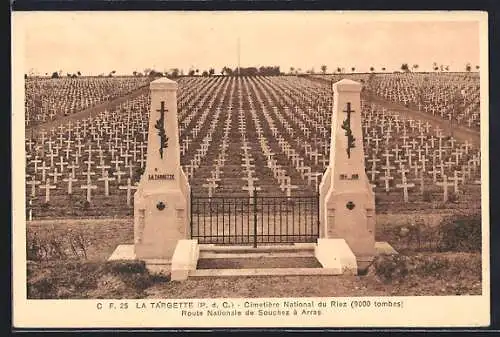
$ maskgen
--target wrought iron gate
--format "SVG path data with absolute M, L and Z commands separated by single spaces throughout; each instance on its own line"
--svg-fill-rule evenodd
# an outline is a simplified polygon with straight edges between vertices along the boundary
M 241 197 L 237 196 L 226 197 L 222 196 L 197 196 L 191 195 L 191 235 L 193 239 L 197 239 L 199 243 L 224 244 L 252 244 L 255 248 L 259 244 L 269 244 L 307 242 L 315 242 L 319 235 L 319 194 L 304 196 L 259 196 L 255 190 L 252 196 Z

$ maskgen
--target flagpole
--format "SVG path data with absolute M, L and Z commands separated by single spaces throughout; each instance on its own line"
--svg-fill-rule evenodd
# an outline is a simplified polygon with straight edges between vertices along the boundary
M 238 36 L 237 45 L 237 55 L 238 71 L 238 78 L 240 75 L 240 39 Z

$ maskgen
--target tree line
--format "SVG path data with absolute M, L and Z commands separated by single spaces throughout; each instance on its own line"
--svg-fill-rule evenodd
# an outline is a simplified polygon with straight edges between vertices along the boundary
M 150 68 L 145 68 L 142 72 L 133 70 L 132 75 L 136 77 L 144 76 L 153 78 L 158 77 L 176 78 L 187 75 L 190 76 L 204 76 L 202 77 L 214 76 L 216 73 L 215 69 L 213 67 L 202 71 L 192 68 L 185 73 L 183 69 L 173 68 L 168 70 L 160 71 Z M 242 67 L 238 67 L 232 68 L 225 65 L 217 75 L 232 76 L 271 76 L 286 75 L 281 71 L 279 66 Z M 409 72 L 416 71 L 420 68 L 418 64 L 409 65 L 408 63 L 402 63 L 399 69 L 394 72 Z M 314 68 L 304 71 L 300 68 L 290 67 L 288 74 L 294 75 L 301 74 L 316 74 Z M 440 64 L 439 66 L 437 62 L 433 62 L 432 69 L 436 72 L 442 72 L 449 71 L 449 65 Z M 51 78 L 60 78 L 64 77 L 63 70 L 52 72 Z M 82 76 L 82 72 L 78 71 L 75 73 L 66 73 L 66 77 L 75 78 Z M 96 77 L 113 77 L 116 73 L 115 69 L 106 74 L 102 73 Z M 332 72 L 341 74 L 346 72 L 345 67 L 338 67 Z M 465 72 L 472 72 L 473 66 L 468 62 L 465 66 Z M 320 68 L 323 74 L 327 74 L 327 66 L 323 64 Z M 369 69 L 371 73 L 375 72 L 375 67 L 371 66 Z M 353 65 L 350 69 L 353 74 L 356 69 Z M 25 78 L 35 76 L 31 74 L 25 74 Z M 386 72 L 386 66 L 379 69 L 383 72 Z M 476 64 L 475 68 L 477 72 L 481 66 Z M 45 73 L 45 76 L 49 77 L 49 73 Z

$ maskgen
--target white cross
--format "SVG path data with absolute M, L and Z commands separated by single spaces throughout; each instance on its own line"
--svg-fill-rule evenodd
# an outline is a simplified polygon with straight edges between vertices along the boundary
M 120 170 L 121 169 L 119 169 L 112 173 L 117 177 L 117 182 L 120 183 L 121 183 L 121 176 L 126 174 L 125 172 Z
M 408 201 L 408 187 L 413 187 L 416 185 L 413 183 L 408 183 L 406 177 L 404 173 L 402 173 L 402 183 L 400 184 L 396 184 L 396 187 L 399 188 L 403 188 L 404 200 L 405 203 L 409 202 Z
M 388 192 L 390 191 L 389 185 L 389 181 L 395 179 L 392 176 L 388 175 L 387 171 L 386 171 L 384 176 L 379 179 L 383 180 L 385 183 L 385 191 Z
M 45 161 L 43 161 L 41 166 L 37 168 L 40 169 L 42 172 L 42 181 L 45 181 L 46 179 L 46 171 L 52 167 L 46 166 Z
M 58 173 L 58 171 L 56 167 L 54 168 L 54 173 L 49 173 L 48 175 L 53 177 L 53 180 L 54 184 L 57 184 L 58 176 L 62 176 L 63 175 L 62 173 Z
M 31 197 L 34 197 L 36 193 L 36 185 L 39 185 L 41 182 L 37 180 L 35 180 L 35 176 L 33 175 L 31 180 L 26 182 L 26 184 L 31 186 Z
M 458 193 L 459 191 L 458 185 L 459 181 L 463 183 L 463 178 L 459 177 L 458 176 L 458 171 L 456 170 L 454 170 L 454 174 L 453 178 L 451 178 L 447 179 L 453 181 L 454 191 L 454 193 Z
M 53 189 L 54 189 L 58 186 L 54 185 L 50 185 L 50 179 L 48 178 L 47 177 L 45 185 L 40 185 L 41 190 L 42 189 L 45 189 L 45 203 L 48 203 L 50 200 L 50 190 Z
M 85 189 L 87 190 L 86 199 L 89 203 L 91 200 L 91 190 L 96 189 L 97 189 L 97 186 L 95 185 L 91 185 L 91 181 L 90 174 L 87 174 L 87 184 L 85 185 L 81 185 L 80 189 Z M 87 173 L 89 173 L 88 171 Z
M 63 181 L 68 183 L 68 186 L 67 193 L 71 195 L 73 190 L 73 182 L 77 182 L 78 180 L 74 178 L 70 172 L 68 175 L 68 178 L 64 178 Z
M 212 179 L 208 179 L 206 180 L 210 182 L 209 183 L 203 184 L 202 183 L 202 187 L 207 188 L 208 188 L 208 197 L 211 198 L 212 198 L 213 194 L 213 190 L 217 188 L 219 185 L 215 182 L 216 181 Z
M 369 179 L 373 182 L 375 179 L 375 175 L 380 172 L 377 170 L 376 169 L 375 164 L 373 164 L 370 171 L 367 172 L 371 174 L 371 179 Z
M 35 159 L 31 160 L 30 163 L 30 164 L 33 163 L 34 165 L 34 171 L 36 172 L 38 169 L 38 163 L 39 163 L 43 162 L 39 159 L 38 160 L 38 156 L 35 156 Z
M 106 176 L 107 174 L 107 170 L 105 170 L 111 168 L 111 166 L 105 165 L 104 161 L 103 163 L 100 164 L 102 165 L 97 165 L 96 167 L 97 169 L 101 169 L 101 175 L 104 176 L 106 172 Z
M 97 179 L 100 181 L 104 181 L 105 192 L 105 196 L 109 196 L 109 181 L 114 181 L 115 179 L 116 178 L 109 177 L 108 171 L 103 171 L 103 176 L 100 178 Z
M 256 186 L 253 185 L 253 179 L 249 179 L 251 180 L 248 180 L 248 184 L 247 186 L 243 186 L 242 189 L 248 191 L 250 197 L 254 196 L 253 195 L 253 192 L 256 191 L 260 191 L 261 189 L 260 187 Z M 252 204 L 253 202 L 253 198 L 251 198 L 250 201 Z
M 448 201 L 448 186 L 453 186 L 454 184 L 447 181 L 447 177 L 445 174 L 443 177 L 443 181 L 441 182 L 437 182 L 436 185 L 438 186 L 442 186 L 443 188 L 443 201 L 446 202 Z
M 127 190 L 127 206 L 131 207 L 131 190 L 136 190 L 137 188 L 137 186 L 133 185 L 131 185 L 131 178 L 128 178 L 127 181 L 127 185 L 123 186 L 119 186 L 119 189 L 123 190 Z

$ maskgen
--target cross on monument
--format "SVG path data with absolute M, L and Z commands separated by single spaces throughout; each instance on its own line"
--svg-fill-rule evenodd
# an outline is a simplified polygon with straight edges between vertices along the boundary
M 164 123 L 165 113 L 169 111 L 165 109 L 165 102 L 161 100 L 160 104 L 160 108 L 155 111 L 160 112 L 160 116 L 158 120 L 156 122 L 155 127 L 158 131 L 158 135 L 160 138 L 160 146 L 159 151 L 161 159 L 163 159 L 163 149 L 168 147 L 168 139 L 169 139 L 166 135 L 164 127 Z
M 354 111 L 355 110 L 351 110 L 351 102 L 347 102 L 346 105 L 346 110 L 342 111 L 347 113 L 346 121 L 345 119 L 341 128 L 345 130 L 345 135 L 347 138 L 347 146 L 346 151 L 349 159 L 351 152 L 351 148 L 355 148 L 355 143 L 354 145 L 355 140 L 356 140 L 352 134 L 351 125 L 351 115 Z

